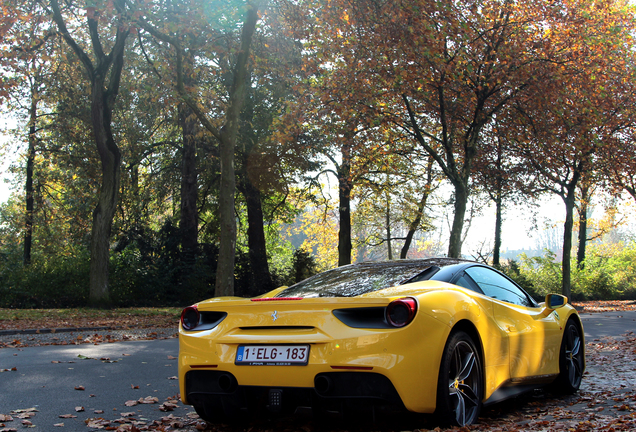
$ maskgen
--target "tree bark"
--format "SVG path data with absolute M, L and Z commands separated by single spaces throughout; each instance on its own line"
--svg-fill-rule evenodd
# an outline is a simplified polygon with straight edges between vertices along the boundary
M 34 93 L 34 89 L 32 89 L 31 98 L 29 128 L 27 161 L 26 165 L 25 200 L 26 209 L 25 214 L 25 229 L 24 240 L 23 263 L 27 267 L 31 262 L 32 242 L 34 219 L 34 190 L 33 186 L 34 164 L 36 153 L 36 143 L 37 139 L 36 132 L 37 110 L 37 97 Z
M 121 172 L 121 153 L 114 140 L 111 128 L 111 122 L 112 108 L 105 99 L 104 91 L 105 77 L 97 74 L 92 84 L 93 92 L 91 106 L 94 139 L 101 159 L 102 177 L 97 208 L 94 210 L 90 251 L 91 258 L 90 267 L 90 286 L 89 301 L 92 306 L 103 307 L 110 307 L 109 282 L 109 256 L 112 222 L 118 203 Z
M 262 207 L 261 193 L 246 177 L 240 184 L 239 189 L 246 199 L 248 226 L 247 232 L 248 236 L 249 259 L 251 270 L 251 291 L 248 296 L 254 296 L 262 294 L 274 288 L 268 264 L 266 242 L 264 230 L 264 219 Z
M 391 205 L 390 194 L 386 191 L 386 203 L 385 224 L 387 244 L 387 252 L 388 260 L 393 260 L 392 245 L 392 237 L 391 222 L 390 217 Z
M 579 224 L 578 239 L 577 262 L 577 266 L 579 269 L 583 269 L 585 265 L 587 237 L 587 228 L 588 222 L 587 218 L 589 195 L 589 187 L 586 186 L 581 188 L 581 197 L 579 209 Z
M 501 192 L 497 190 L 496 195 L 495 203 L 496 209 L 495 232 L 493 255 L 493 265 L 496 267 L 500 266 L 500 253 L 501 245 L 502 217 L 503 209 Z
M 236 240 L 236 224 L 234 207 L 236 183 L 234 161 L 234 151 L 238 126 L 239 116 L 244 99 L 248 80 L 248 69 L 247 64 L 251 42 L 258 18 L 257 7 L 250 4 L 243 27 L 241 41 L 241 46 L 234 72 L 234 80 L 230 94 L 230 102 L 226 117 L 225 123 L 219 134 L 221 171 L 221 180 L 219 201 L 220 211 L 220 227 L 221 231 L 215 290 L 215 297 L 234 295 L 234 275 Z
M 462 236 L 462 232 L 467 205 L 468 197 L 468 188 L 463 182 L 454 182 L 455 190 L 454 216 L 450 236 L 449 242 L 448 257 L 455 258 L 461 258 Z
M 566 208 L 566 215 L 564 225 L 563 252 L 562 263 L 562 294 L 568 298 L 571 302 L 571 254 L 572 244 L 573 222 L 573 216 L 575 200 L 574 194 L 574 190 L 569 188 L 567 195 L 564 197 L 564 201 Z
M 338 266 L 351 264 L 352 241 L 351 238 L 351 192 L 352 188 L 351 173 L 351 154 L 350 143 L 346 142 L 342 147 L 341 151 L 342 155 L 342 162 L 338 168 L 339 202 L 339 217 Z
M 189 261 L 193 261 L 198 249 L 198 212 L 197 201 L 198 195 L 196 147 L 197 139 L 197 120 L 191 109 L 182 102 L 179 106 L 179 119 L 182 132 L 182 156 L 180 202 L 180 223 L 181 247 L 185 257 Z
M 495 235 L 493 253 L 493 264 L 496 268 L 500 266 L 501 233 L 502 227 L 503 203 L 503 183 L 504 181 L 501 174 L 502 170 L 502 155 L 503 151 L 502 144 L 502 140 L 498 139 L 497 142 L 497 153 L 496 166 L 497 174 L 495 180 L 495 184 L 494 199 L 496 207 Z

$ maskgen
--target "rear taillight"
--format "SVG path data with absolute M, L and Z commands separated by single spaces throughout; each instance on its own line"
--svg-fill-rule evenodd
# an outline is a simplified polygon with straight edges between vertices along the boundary
M 196 305 L 194 305 L 185 308 L 182 312 L 181 317 L 181 324 L 184 329 L 188 330 L 192 330 L 196 328 L 199 323 L 200 319 L 200 314 Z
M 417 301 L 411 297 L 406 297 L 404 298 L 396 299 L 389 304 L 386 309 L 386 319 L 389 324 L 394 327 L 403 327 L 409 324 L 415 317 L 417 310 Z

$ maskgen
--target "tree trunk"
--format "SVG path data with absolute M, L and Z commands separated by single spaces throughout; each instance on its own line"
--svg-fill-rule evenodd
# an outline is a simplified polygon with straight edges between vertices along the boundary
M 34 164 L 36 153 L 36 143 L 37 99 L 32 90 L 31 98 L 30 115 L 29 125 L 28 148 L 26 167 L 26 178 L 25 187 L 26 201 L 24 246 L 23 265 L 28 266 L 31 262 L 32 241 L 34 218 L 34 191 L 33 186 Z
M 502 143 L 502 139 L 497 139 L 497 152 L 496 167 L 497 173 L 495 180 L 495 185 L 496 189 L 494 192 L 494 199 L 496 207 L 495 235 L 493 253 L 493 264 L 496 268 L 500 266 L 501 233 L 502 225 L 503 201 L 503 178 L 501 174 L 503 169 L 502 166 L 502 156 L 503 152 Z
M 342 154 L 342 162 L 338 169 L 339 199 L 339 219 L 338 266 L 351 264 L 352 241 L 351 240 L 351 193 L 352 187 L 351 176 L 351 158 L 350 143 L 348 142 L 343 145 L 341 150 Z
M 420 225 L 423 213 L 429 193 L 427 190 L 423 195 L 418 207 L 418 210 L 415 219 L 410 223 L 409 230 L 406 237 L 404 244 L 401 250 L 400 257 L 402 259 L 406 259 L 415 233 Z
M 117 207 L 121 172 L 121 154 L 112 134 L 111 123 L 112 108 L 105 99 L 104 90 L 104 76 L 97 75 L 92 85 L 92 119 L 94 138 L 101 159 L 102 177 L 97 208 L 94 210 L 90 251 L 90 282 L 89 303 L 95 307 L 110 307 L 109 282 L 109 253 L 112 222 Z
M 247 232 L 248 236 L 249 258 L 251 270 L 251 289 L 250 296 L 254 296 L 262 294 L 274 288 L 268 264 L 266 242 L 264 230 L 264 221 L 260 191 L 252 185 L 249 179 L 245 179 L 239 187 L 246 200 L 247 209 L 248 227 Z
M 387 248 L 387 252 L 388 260 L 393 260 L 392 247 L 392 240 L 391 223 L 390 219 L 391 203 L 390 196 L 388 192 L 386 192 L 386 209 L 385 220 L 386 228 Z
M 579 209 L 579 224 L 578 239 L 577 262 L 577 266 L 579 269 L 583 269 L 585 265 L 587 236 L 587 226 L 588 222 L 587 217 L 589 197 L 589 187 L 581 187 L 581 197 Z
M 182 152 L 181 183 L 180 198 L 181 196 L 180 211 L 180 223 L 181 247 L 185 257 L 190 263 L 194 260 L 198 247 L 198 212 L 197 203 L 198 193 L 196 153 L 197 127 L 198 123 L 196 117 L 185 103 L 179 104 L 179 119 L 182 132 L 183 147 Z
M 573 223 L 574 199 L 574 193 L 568 193 L 564 200 L 566 207 L 566 216 L 564 224 L 563 252 L 562 263 L 562 294 L 567 297 L 571 302 L 571 253 L 572 245 Z
M 454 182 L 455 192 L 454 217 L 449 242 L 448 257 L 455 258 L 461 258 L 462 236 L 462 232 L 467 205 L 468 197 L 468 186 L 461 182 Z
M 252 38 L 258 17 L 257 7 L 250 5 L 243 28 L 241 39 L 241 47 L 233 75 L 234 79 L 230 93 L 230 103 L 226 115 L 225 123 L 220 132 L 220 145 L 221 179 L 219 202 L 220 210 L 220 242 L 216 276 L 215 297 L 232 296 L 234 292 L 234 275 L 236 240 L 236 225 L 234 204 L 236 183 L 234 161 L 234 151 L 238 126 L 239 116 L 244 99 L 248 80 L 248 72 L 247 63 Z
M 501 242 L 502 220 L 502 199 L 500 191 L 497 191 L 496 200 L 495 199 L 496 210 L 495 233 L 493 255 L 493 265 L 496 267 L 500 266 L 500 256 Z

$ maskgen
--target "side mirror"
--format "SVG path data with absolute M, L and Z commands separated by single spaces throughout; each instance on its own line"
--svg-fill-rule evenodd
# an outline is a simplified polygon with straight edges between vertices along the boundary
M 550 309 L 554 310 L 564 306 L 568 302 L 568 298 L 562 295 L 556 294 L 548 294 L 545 298 L 545 306 Z

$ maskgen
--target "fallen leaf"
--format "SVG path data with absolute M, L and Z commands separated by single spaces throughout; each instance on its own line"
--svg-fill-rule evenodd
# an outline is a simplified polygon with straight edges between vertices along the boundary
M 138 403 L 138 401 L 134 400 L 128 400 L 130 401 L 126 401 L 124 405 L 128 407 L 136 406 Z
M 177 359 L 178 358 L 171 355 L 168 355 L 168 359 L 173 360 L 173 359 Z
M 14 410 L 11 411 L 12 414 L 31 413 L 38 412 L 38 410 L 37 409 L 33 407 L 33 408 L 22 409 Z
M 110 425 L 110 421 L 106 420 L 102 418 L 90 418 L 86 420 L 85 421 L 85 422 L 89 428 L 104 429 L 105 427 Z
M 157 397 L 148 396 L 145 398 L 140 398 L 138 401 L 139 403 L 144 404 L 151 404 L 158 403 L 159 401 Z
M 52 426 L 56 427 L 64 427 L 64 423 L 57 423 Z
M 176 406 L 178 405 L 166 402 L 161 405 L 160 404 L 159 410 L 163 412 L 172 411 L 176 408 L 178 407 Z
M 75 411 L 78 412 L 83 412 L 85 410 L 84 407 L 80 406 L 76 406 L 78 407 L 75 407 Z
M 131 388 L 134 389 L 139 389 L 139 386 L 137 385 L 132 385 L 131 383 Z
M 63 414 L 65 415 L 60 415 L 57 417 L 62 418 L 75 418 L 78 416 L 71 414 Z
M 76 390 L 83 391 L 85 390 L 84 386 L 78 386 L 73 388 Z

